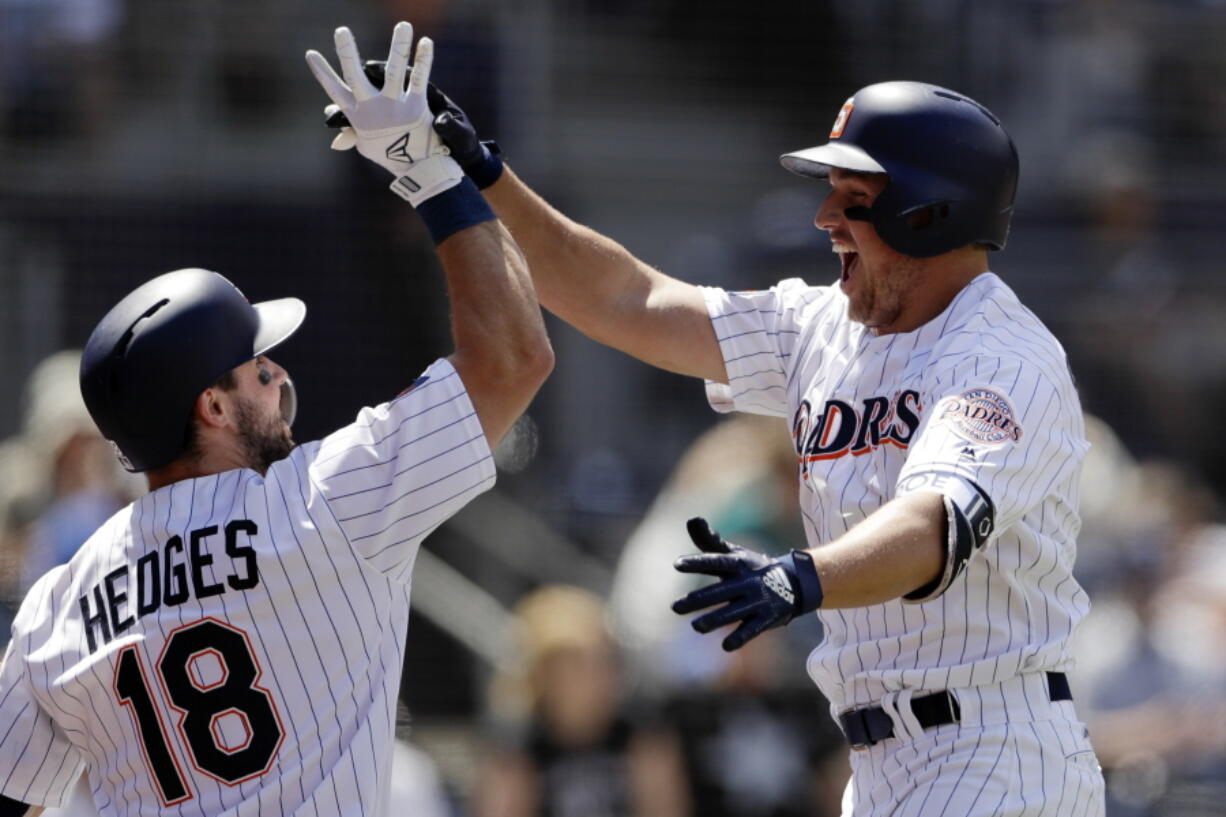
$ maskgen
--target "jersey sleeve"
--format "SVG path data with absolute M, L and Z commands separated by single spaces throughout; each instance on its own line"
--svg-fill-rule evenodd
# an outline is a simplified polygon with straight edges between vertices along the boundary
M 933 386 L 927 396 L 932 404 L 918 430 L 896 484 L 897 497 L 926 489 L 954 498 L 969 480 L 988 501 L 994 517 L 987 543 L 1019 521 L 1024 514 L 1041 503 L 1054 487 L 1075 474 L 1088 449 L 1080 405 L 1066 371 L 1056 372 L 1038 364 L 1004 358 L 970 359 L 933 378 Z
M 25 656 L 32 647 L 29 619 L 40 606 L 31 604 L 32 599 L 43 600 L 45 579 L 32 588 L 12 628 L 12 640 L 0 666 L 0 794 L 22 803 L 51 807 L 63 805 L 84 769 L 84 760 L 63 730 L 37 701 L 30 683 Z
M 439 359 L 407 391 L 388 403 L 362 410 L 355 422 L 322 439 L 310 467 L 311 478 L 353 548 L 379 570 L 392 575 L 403 575 L 411 565 L 419 544 L 427 535 L 495 482 L 494 460 L 481 425 L 459 374 L 447 360 Z
M 802 310 L 821 295 L 825 288 L 810 287 L 799 279 L 788 279 L 767 290 L 740 292 L 708 287 L 701 288 L 720 346 L 729 379 L 727 384 L 706 381 L 707 400 L 715 410 L 724 413 L 737 411 L 783 417 L 787 416 L 787 384 L 800 331 Z

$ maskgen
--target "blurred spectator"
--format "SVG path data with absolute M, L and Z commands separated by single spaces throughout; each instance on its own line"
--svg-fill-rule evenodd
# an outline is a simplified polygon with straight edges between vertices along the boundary
M 787 684 L 794 674 L 782 665 L 783 631 L 771 631 L 730 655 L 714 682 L 695 688 L 680 686 L 665 707 L 666 721 L 681 738 L 694 813 L 706 817 L 834 817 L 839 814 L 841 797 L 850 773 L 846 742 L 828 714 L 825 700 L 814 687 Z
M 1099 428 L 1097 447 L 1086 464 L 1086 527 L 1081 540 L 1091 547 L 1093 609 L 1078 632 L 1074 649 L 1080 658 L 1072 679 L 1108 782 L 1108 813 L 1115 817 L 1191 816 L 1217 814 L 1226 792 L 1226 660 L 1226 529 L 1212 524 L 1217 510 L 1210 492 L 1176 466 L 1161 462 L 1135 463 L 1112 444 L 1118 442 Z
M 652 681 L 676 671 L 689 676 L 702 671 L 685 655 L 678 666 L 672 640 L 683 622 L 669 610 L 670 603 L 691 588 L 695 580 L 671 569 L 673 559 L 693 550 L 684 529 L 687 518 L 703 515 L 731 541 L 774 554 L 782 553 L 805 542 L 797 503 L 796 458 L 785 421 L 745 413 L 723 420 L 692 442 L 622 551 L 610 595 L 610 605 L 616 636 L 634 651 L 642 672 Z
M 723 420 L 692 443 L 623 552 L 610 596 L 618 635 L 634 647 L 638 672 L 661 703 L 664 721 L 681 739 L 693 812 L 708 817 L 773 817 L 836 814 L 848 773 L 845 742 L 828 715 L 825 697 L 784 664 L 800 664 L 809 646 L 821 637 L 816 616 L 755 640 L 733 654 L 723 653 L 715 639 L 701 639 L 668 606 L 693 586 L 695 578 L 674 572 L 671 561 L 693 548 L 684 530 L 687 518 L 704 515 L 728 540 L 777 555 L 805 542 L 797 503 L 796 456 L 786 423 L 776 418 L 744 414 Z
M 471 807 L 476 817 L 676 817 L 689 813 L 676 738 L 661 731 L 635 723 L 627 711 L 617 652 L 608 631 L 604 605 L 593 594 L 569 586 L 547 586 L 528 595 L 515 609 L 515 668 L 494 681 L 492 709 L 508 734 L 492 750 L 485 769 L 479 773 Z
M 81 399 L 78 383 L 80 352 L 68 349 L 48 357 L 36 367 L 24 387 L 22 434 L 0 443 L 0 567 L 0 608 L 7 604 L 10 617 L 26 591 L 41 574 L 66 561 L 99 525 L 143 490 L 142 479 L 123 471 L 106 441 L 100 436 Z M 6 625 L 0 638 L 7 644 L 7 620 L 0 623 Z
M 450 817 L 452 810 L 437 767 L 430 756 L 407 740 L 397 739 L 393 747 L 391 784 L 388 813 L 395 815 L 411 815 L 415 817 Z

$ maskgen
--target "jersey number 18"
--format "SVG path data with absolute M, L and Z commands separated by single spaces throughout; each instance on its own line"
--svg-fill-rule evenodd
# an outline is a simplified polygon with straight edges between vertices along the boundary
M 215 619 L 207 618 L 177 628 L 169 636 L 155 668 L 164 694 L 178 717 L 177 727 L 195 769 L 232 786 L 268 771 L 285 735 L 274 702 L 268 691 L 257 685 L 261 673 L 245 633 Z M 166 806 L 192 798 L 177 755 L 172 746 L 137 647 L 131 644 L 120 651 L 115 664 L 114 690 L 121 705 L 130 707 L 145 761 Z

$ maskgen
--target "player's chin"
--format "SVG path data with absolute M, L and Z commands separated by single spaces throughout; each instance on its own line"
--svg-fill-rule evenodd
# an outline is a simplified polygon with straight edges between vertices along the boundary
M 276 453 L 279 453 L 278 460 L 287 458 L 298 445 L 293 438 L 292 434 L 287 427 L 281 439 Z
M 862 292 L 858 292 L 854 283 L 850 285 L 846 281 L 842 285 L 844 293 L 848 299 L 848 318 L 856 323 L 868 324 L 873 312 L 872 299 Z

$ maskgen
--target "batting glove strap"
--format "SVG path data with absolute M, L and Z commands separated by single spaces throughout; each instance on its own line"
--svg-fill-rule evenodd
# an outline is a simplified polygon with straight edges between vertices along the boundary
M 481 141 L 482 153 L 481 158 L 476 161 L 462 166 L 465 172 L 473 181 L 479 190 L 483 190 L 495 183 L 501 176 L 504 168 L 500 148 L 494 140 Z
M 391 190 L 418 209 L 426 201 L 460 184 L 464 177 L 463 171 L 450 156 L 436 155 L 411 164 L 401 169 L 397 177 L 390 186 Z
M 450 236 L 462 230 L 480 223 L 494 220 L 496 216 L 470 179 L 462 177 L 455 185 L 415 206 L 436 244 L 440 244 Z
M 806 550 L 794 550 L 779 561 L 788 572 L 796 598 L 793 617 L 814 611 L 820 607 L 824 595 L 819 577 L 811 555 Z

